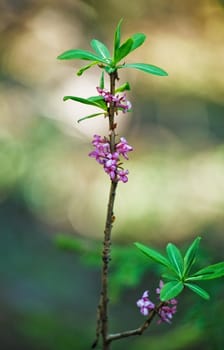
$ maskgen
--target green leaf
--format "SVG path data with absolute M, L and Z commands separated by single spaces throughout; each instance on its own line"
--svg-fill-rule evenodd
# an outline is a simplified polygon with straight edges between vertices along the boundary
M 174 298 L 181 293 L 184 287 L 183 283 L 180 281 L 172 281 L 167 283 L 163 286 L 163 287 L 161 291 L 160 296 L 161 301 L 167 301 L 173 298 Z
M 198 271 L 193 275 L 186 279 L 189 280 L 207 280 L 219 278 L 224 276 L 224 262 L 220 262 L 212 265 L 210 265 Z
M 186 286 L 201 297 L 207 300 L 211 299 L 210 298 L 210 295 L 203 289 L 197 285 L 195 284 L 188 283 L 184 283 L 185 287 Z
M 116 64 L 129 54 L 131 50 L 133 44 L 133 40 L 130 38 L 116 50 L 115 62 L 114 63 Z
M 197 237 L 189 247 L 186 252 L 184 258 L 184 275 L 187 276 L 190 271 L 190 270 L 192 266 L 195 262 L 197 255 L 198 250 L 201 239 L 201 237 Z
M 162 277 L 165 279 L 172 281 L 179 281 L 179 278 L 176 273 L 174 273 L 171 271 L 167 272 L 162 273 Z
M 170 243 L 169 242 L 166 248 L 167 254 L 170 262 L 180 278 L 182 278 L 183 274 L 184 267 L 183 258 L 179 250 L 174 244 Z
M 167 76 L 168 74 L 167 72 L 160 68 L 156 66 L 148 64 L 142 63 L 131 63 L 129 64 L 125 64 L 121 66 L 117 67 L 118 68 L 134 68 L 143 71 L 147 73 L 153 74 L 159 76 Z
M 73 49 L 64 52 L 60 55 L 57 58 L 61 60 L 65 60 L 78 59 L 94 61 L 101 62 L 106 64 L 109 63 L 105 60 L 89 51 L 77 49 Z
M 120 92 L 129 91 L 131 90 L 130 86 L 131 85 L 127 82 L 123 84 L 115 90 L 116 93 Z
M 120 46 L 121 34 L 121 26 L 123 19 L 121 19 L 118 24 L 115 31 L 114 40 L 114 61 L 117 53 L 117 49 L 118 50 Z
M 104 71 L 102 71 L 100 80 L 99 87 L 102 89 L 104 89 Z
M 171 266 L 170 262 L 161 254 L 155 250 L 144 245 L 140 243 L 136 242 L 134 244 L 140 251 L 146 255 L 151 259 L 156 262 L 167 267 L 168 268 L 172 267 Z
M 132 51 L 136 49 L 143 44 L 146 38 L 146 35 L 142 33 L 137 33 L 133 35 L 132 34 L 131 38 L 133 41 L 132 47 L 131 50 Z
M 97 116 L 104 115 L 106 114 L 104 113 L 94 113 L 96 114 L 92 114 L 79 119 L 78 122 L 78 123 L 84 120 L 93 118 Z
M 101 96 L 91 96 L 93 97 L 89 97 L 88 99 L 91 103 L 92 102 L 96 103 L 97 106 L 107 111 L 107 105 L 103 97 Z
M 111 62 L 110 52 L 109 51 L 107 47 L 101 42 L 95 39 L 94 38 L 91 42 L 91 46 L 95 51 L 100 58 L 101 56 L 101 58 L 109 63 Z
M 96 106 L 103 109 L 103 110 L 107 110 L 107 107 L 105 102 L 101 96 L 92 97 L 88 98 L 88 99 L 75 96 L 64 96 L 63 100 L 65 101 L 69 100 L 73 100 L 81 103 L 89 105 Z
M 96 61 L 92 62 L 92 63 L 85 66 L 80 69 L 77 73 L 78 76 L 81 76 L 83 73 L 85 71 L 98 63 L 99 62 Z

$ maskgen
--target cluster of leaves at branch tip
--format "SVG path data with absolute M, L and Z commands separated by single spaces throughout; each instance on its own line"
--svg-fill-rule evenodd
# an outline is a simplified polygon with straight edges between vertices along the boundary
M 104 88 L 104 72 L 110 74 L 115 72 L 120 69 L 129 68 L 136 69 L 151 74 L 159 76 L 166 76 L 168 75 L 166 71 L 154 65 L 143 63 L 128 63 L 122 62 L 124 58 L 143 44 L 146 38 L 146 35 L 142 33 L 135 33 L 123 43 L 121 43 L 121 30 L 122 18 L 116 28 L 114 36 L 113 54 L 112 55 L 106 45 L 97 39 L 93 39 L 90 44 L 94 52 L 80 49 L 72 49 L 64 52 L 57 57 L 59 60 L 72 60 L 77 59 L 89 61 L 91 62 L 78 70 L 77 75 L 81 76 L 84 72 L 92 67 L 97 65 L 102 71 L 99 87 L 102 89 Z M 107 114 L 107 105 L 102 96 L 92 96 L 88 98 L 84 98 L 75 96 L 65 96 L 63 101 L 69 100 L 73 100 L 77 102 L 94 106 L 100 108 L 101 112 L 92 114 L 78 120 L 78 122 L 91 118 L 104 115 L 105 117 Z M 123 92 L 130 89 L 129 83 L 125 83 L 116 89 L 116 92 Z
M 161 301 L 167 301 L 179 295 L 183 290 L 185 286 L 203 298 L 207 300 L 210 298 L 209 294 L 203 289 L 193 282 L 198 281 L 209 280 L 219 278 L 224 276 L 224 262 L 220 262 L 203 268 L 196 272 L 190 273 L 198 255 L 198 250 L 201 238 L 202 237 L 197 237 L 188 248 L 184 256 L 183 256 L 178 248 L 174 244 L 170 243 L 167 244 L 166 249 L 167 257 L 156 250 L 137 242 L 134 244 L 138 249 L 153 261 L 161 265 L 166 269 L 162 275 L 163 278 L 167 280 L 162 289 L 160 295 Z

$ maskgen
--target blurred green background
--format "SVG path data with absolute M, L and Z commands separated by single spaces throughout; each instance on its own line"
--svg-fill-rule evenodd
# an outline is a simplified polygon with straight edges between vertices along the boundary
M 124 135 L 134 148 L 127 166 L 130 172 L 128 185 L 119 184 L 116 204 L 110 288 L 111 292 L 110 325 L 112 333 L 136 327 L 144 321 L 135 304 L 146 288 L 153 292 L 158 285 L 159 271 L 132 246 L 135 240 L 163 249 L 170 240 L 184 248 L 197 234 L 203 237 L 198 267 L 223 260 L 224 160 L 224 1 L 212 0 L 140 0 L 133 2 L 126 0 L 91 1 L 65 0 L 0 0 L 0 271 L 0 341 L 2 350 L 58 350 L 89 349 L 94 338 L 95 320 L 100 284 L 100 251 L 109 186 L 108 178 L 97 164 L 87 156 L 91 148 L 90 141 L 94 133 L 107 133 L 106 121 L 100 118 L 78 124 L 77 119 L 94 110 L 73 102 L 62 102 L 63 95 L 73 95 L 87 97 L 95 94 L 99 79 L 99 71 L 96 67 L 79 78 L 74 74 L 83 62 L 63 62 L 55 60 L 57 55 L 70 48 L 89 49 L 89 41 L 95 37 L 112 47 L 113 31 L 120 18 L 124 18 L 122 32 L 123 40 L 135 32 L 147 33 L 147 42 L 130 56 L 129 62 L 142 62 L 154 64 L 168 71 L 169 78 L 151 76 L 137 71 L 127 70 L 120 73 L 121 82 L 129 81 L 133 90 L 127 94 L 133 105 L 133 112 L 119 117 L 119 134 Z M 222 350 L 224 345 L 223 326 L 224 322 L 223 279 L 201 285 L 211 293 L 212 301 L 206 302 L 186 291 L 181 299 L 172 326 L 155 324 L 141 337 L 122 340 L 113 344 L 113 349 L 183 350 L 187 349 Z M 74 240 L 72 249 L 61 249 L 58 245 L 67 247 L 66 236 Z

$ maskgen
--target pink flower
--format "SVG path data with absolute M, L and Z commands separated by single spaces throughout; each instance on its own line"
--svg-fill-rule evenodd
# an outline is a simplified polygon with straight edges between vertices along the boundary
M 100 95 L 104 98 L 105 102 L 109 103 L 114 102 L 114 106 L 123 111 L 123 113 L 125 113 L 130 110 L 132 106 L 130 101 L 126 100 L 126 94 L 125 94 L 121 96 L 119 94 L 115 95 L 112 95 L 109 91 L 105 89 L 100 89 L 102 88 L 98 87 L 96 88 L 99 94 Z
M 120 141 L 116 146 L 116 148 L 117 152 L 125 158 L 128 159 L 127 153 L 133 150 L 132 146 L 128 145 L 128 144 L 125 138 L 121 136 Z
M 174 314 L 175 314 L 177 310 L 176 305 L 173 304 L 174 299 L 172 299 L 172 304 L 171 301 L 167 301 L 168 305 L 165 305 L 161 307 L 158 313 L 159 313 L 160 319 L 158 322 L 159 325 L 160 323 L 163 322 L 171 323 L 171 319 L 172 319 Z M 176 302 L 177 304 L 177 301 Z M 170 304 L 172 305 L 169 305 Z
M 136 304 L 140 308 L 140 312 L 145 316 L 147 316 L 151 310 L 152 310 L 156 307 L 155 306 L 148 298 L 149 291 L 145 291 L 142 296 L 142 298 L 138 300 Z
M 177 300 L 173 298 L 173 299 L 167 301 L 159 308 L 158 313 L 158 314 L 160 318 L 158 322 L 158 324 L 162 323 L 163 322 L 171 323 L 174 314 L 176 313 L 177 309 Z M 148 291 L 144 291 L 142 298 L 137 301 L 137 305 L 140 309 L 140 311 L 143 315 L 147 316 L 151 310 L 155 308 L 155 305 L 148 298 Z M 156 292 L 159 296 L 164 284 L 162 280 L 160 280 L 159 287 L 160 288 L 156 288 Z
M 134 149 L 128 145 L 126 139 L 121 136 L 119 144 L 115 144 L 115 152 L 111 152 L 110 148 L 110 144 L 109 140 L 105 137 L 103 138 L 98 135 L 94 135 L 93 138 L 92 145 L 94 146 L 94 150 L 88 154 L 89 156 L 96 159 L 99 164 L 103 165 L 104 170 L 110 177 L 111 181 L 121 181 L 125 184 L 128 180 L 127 176 L 129 172 L 121 168 L 120 155 L 127 159 L 127 152 L 131 151 Z
M 127 170 L 118 169 L 117 171 L 118 181 L 120 180 L 121 181 L 124 183 L 126 183 L 128 181 L 128 177 L 127 176 L 129 173 L 129 171 Z
M 156 293 L 159 294 L 160 294 L 162 287 L 163 289 L 164 284 L 162 280 L 160 280 L 159 284 L 159 288 L 156 288 Z

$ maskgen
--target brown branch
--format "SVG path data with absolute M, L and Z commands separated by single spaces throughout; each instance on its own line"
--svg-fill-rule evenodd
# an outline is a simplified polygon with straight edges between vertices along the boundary
M 113 211 L 114 203 L 116 192 L 117 182 L 111 182 L 111 186 L 108 204 L 107 216 L 106 225 L 104 233 L 103 253 L 102 256 L 103 263 L 102 270 L 102 292 L 101 290 L 102 296 L 102 302 L 100 310 L 101 326 L 102 324 L 101 332 L 103 344 L 103 349 L 110 349 L 104 346 L 107 344 L 108 328 L 108 304 L 109 300 L 108 295 L 108 276 L 110 257 L 111 235 L 113 219 Z
M 150 312 L 149 316 L 145 322 L 139 327 L 133 330 L 126 331 L 114 334 L 110 334 L 107 339 L 107 342 L 110 343 L 115 340 L 137 335 L 141 335 L 149 326 L 154 318 L 158 313 L 160 309 L 164 304 L 164 302 L 161 302 Z
M 93 343 L 91 347 L 93 350 L 97 345 L 99 340 L 101 329 L 101 313 L 102 297 L 102 292 L 100 295 L 100 298 L 97 309 L 97 313 L 96 328 L 96 338 Z
M 102 342 L 102 350 L 109 350 L 110 346 L 110 342 L 107 341 L 108 335 L 108 304 L 109 300 L 108 295 L 108 281 L 109 265 L 110 259 L 111 235 L 114 219 L 114 215 L 113 211 L 116 193 L 117 183 L 116 177 L 111 183 L 110 191 L 109 196 L 107 208 L 106 220 L 104 232 L 104 236 L 102 258 L 101 285 L 101 291 L 100 298 L 97 310 L 97 317 L 96 338 L 92 346 L 94 349 L 97 345 L 101 334 Z M 114 118 L 115 112 L 114 102 L 111 103 L 108 109 L 109 124 L 110 136 L 110 149 L 112 154 L 115 149 L 115 139 L 116 135 L 115 130 L 116 126 L 114 122 Z M 116 79 L 118 79 L 117 73 L 116 71 L 110 74 L 110 93 L 114 95 L 115 93 L 115 85 Z
M 107 215 L 105 228 L 104 232 L 104 236 L 102 257 L 103 265 L 102 263 L 101 282 L 101 289 L 100 300 L 98 305 L 97 314 L 97 320 L 96 339 L 92 345 L 92 349 L 96 347 L 98 343 L 100 334 L 102 335 L 103 347 L 104 350 L 109 350 L 107 341 L 108 333 L 108 304 L 109 300 L 108 295 L 108 281 L 109 263 L 111 259 L 110 256 L 111 237 L 111 233 L 113 225 L 114 217 L 113 211 L 116 192 L 117 182 L 112 181 L 110 191 L 107 210 Z

